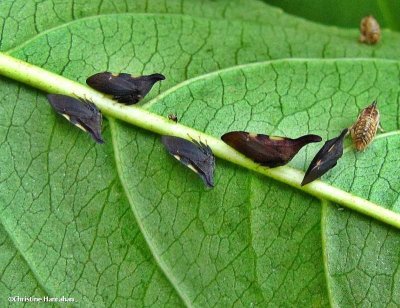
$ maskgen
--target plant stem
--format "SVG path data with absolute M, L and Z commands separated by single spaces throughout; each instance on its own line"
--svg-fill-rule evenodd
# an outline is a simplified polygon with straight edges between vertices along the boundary
M 189 127 L 174 122 L 136 106 L 125 106 L 114 101 L 102 94 L 86 86 L 2 53 L 0 53 L 0 74 L 32 86 L 47 92 L 82 97 L 93 101 L 102 112 L 106 115 L 162 135 L 172 135 L 188 139 L 192 138 L 201 140 L 209 145 L 216 156 L 284 183 L 324 200 L 328 200 L 337 203 L 400 229 L 400 215 L 362 198 L 358 197 L 318 180 L 303 187 L 300 185 L 305 172 L 286 166 L 271 169 L 260 166 L 236 151 L 217 138 L 207 135 Z

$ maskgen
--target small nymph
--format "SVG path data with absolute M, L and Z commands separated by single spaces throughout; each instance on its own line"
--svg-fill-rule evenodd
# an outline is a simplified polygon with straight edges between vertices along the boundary
M 178 119 L 177 114 L 173 113 L 175 114 L 172 113 L 168 115 L 168 119 L 175 122 L 176 124 L 178 121 Z
M 326 173 L 331 169 L 337 165 L 338 160 L 342 157 L 343 153 L 343 148 L 344 138 L 348 135 L 348 130 L 347 128 L 342 131 L 340 135 L 336 137 L 326 141 L 322 148 L 319 151 L 313 159 L 309 167 L 306 172 L 302 182 L 301 187 L 319 178 Z

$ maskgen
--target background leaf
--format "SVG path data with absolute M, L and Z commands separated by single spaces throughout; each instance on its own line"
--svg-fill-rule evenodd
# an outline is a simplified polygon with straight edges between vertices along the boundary
M 392 292 L 385 293 L 385 302 L 396 302 L 397 292 L 398 232 L 376 222 L 347 211 L 340 211 L 307 195 L 224 162 L 218 161 L 216 189 L 207 192 L 197 177 L 168 156 L 159 143 L 159 137 L 112 120 L 104 128 L 105 147 L 95 146 L 88 137 L 51 112 L 43 94 L 18 83 L 1 79 L 0 128 L 0 210 L 3 229 L 2 247 L 1 304 L 6 305 L 7 296 L 21 292 L 21 296 L 74 296 L 81 305 L 127 305 L 142 306 L 283 304 L 282 297 L 291 305 L 324 305 L 339 303 L 364 303 L 377 301 L 378 285 L 383 281 Z M 87 76 L 102 70 L 127 71 L 138 74 L 158 71 L 167 75 L 167 80 L 152 92 L 148 99 L 186 79 L 238 64 L 291 57 L 306 58 L 376 57 L 398 59 L 397 48 L 400 35 L 386 30 L 384 43 L 373 47 L 357 44 L 358 31 L 332 29 L 288 16 L 261 4 L 270 18 L 264 19 L 258 11 L 242 16 L 253 3 L 202 2 L 203 10 L 186 2 L 179 6 L 149 5 L 142 11 L 162 14 L 124 14 L 130 10 L 119 2 L 92 3 L 80 6 L 82 15 L 76 14 L 78 7 L 54 9 L 61 18 L 54 23 L 29 6 L 17 9 L 18 1 L 1 3 L 10 5 L 9 16 L 3 20 L 3 35 L 4 49 L 13 48 L 13 55 L 83 83 Z M 159 112 L 175 111 L 183 123 L 217 135 L 236 125 L 243 128 L 297 135 L 309 131 L 327 136 L 352 121 L 364 103 L 377 96 L 388 103 L 382 106 L 385 117 L 384 128 L 392 132 L 397 129 L 398 65 L 395 61 L 361 61 L 352 66 L 348 62 L 313 60 L 283 60 L 273 64 L 255 64 L 245 78 L 240 68 L 195 81 L 192 86 L 179 87 L 163 100 L 156 100 L 147 108 Z M 388 180 L 395 192 L 383 200 L 375 188 L 367 197 L 396 210 L 396 178 L 392 175 Z M 308 147 L 293 162 L 294 166 L 304 168 L 317 147 Z M 333 173 L 327 180 L 358 192 L 362 184 L 349 185 L 348 179 L 337 180 Z M 42 17 L 41 26 L 29 33 L 28 26 L 17 28 L 12 18 L 23 19 L 29 27 Z M 16 263 L 20 269 L 17 275 L 7 275 Z M 375 279 L 359 279 L 359 271 Z M 309 121 L 318 114 L 327 121 Z M 346 163 L 355 163 L 349 151 Z M 94 16 L 97 12 L 118 14 Z M 369 230 L 366 237 L 360 230 Z M 365 262 L 348 262 L 361 259 Z
M 397 16 L 400 14 L 400 3 L 396 1 L 386 0 L 355 0 L 351 1 L 339 0 L 326 0 L 322 1 L 314 0 L 301 1 L 279 0 L 263 0 L 267 3 L 281 8 L 288 13 L 321 23 L 343 27 L 358 28 L 361 20 L 364 16 L 372 15 L 378 20 L 381 27 L 388 28 L 395 30 L 400 30 L 400 22 Z

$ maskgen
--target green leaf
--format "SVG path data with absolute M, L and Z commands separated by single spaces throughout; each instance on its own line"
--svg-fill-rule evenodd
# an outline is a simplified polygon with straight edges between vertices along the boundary
M 216 19 L 234 19 L 271 24 L 274 20 L 278 20 L 283 24 L 297 23 L 295 19 L 282 14 L 281 10 L 275 9 L 267 6 L 261 2 L 250 0 L 221 0 L 217 1 L 209 0 L 194 1 L 186 0 L 151 0 L 147 1 L 135 0 L 128 1 L 110 0 L 106 1 L 96 0 L 89 1 L 83 0 L 69 0 L 55 3 L 51 0 L 44 0 L 38 3 L 21 0 L 5 0 L 0 3 L 0 24 L 2 28 L 2 39 L 0 43 L 0 50 L 6 50 L 12 48 L 36 36 L 53 28 L 64 25 L 74 20 L 92 16 L 112 14 L 136 13 L 159 14 L 178 14 Z
M 331 304 L 341 306 L 371 302 L 376 304 L 394 301 L 398 295 L 399 284 L 395 278 L 398 274 L 399 232 L 353 213 L 322 202 L 322 209 L 305 195 L 229 164 L 218 161 L 216 188 L 206 192 L 196 177 L 169 158 L 155 137 L 149 134 L 135 135 L 135 143 L 129 146 L 124 143 L 131 131 L 127 130 L 124 135 L 118 132 L 116 144 L 124 144 L 124 148 L 116 151 L 117 160 L 121 162 L 120 175 L 135 211 L 154 244 L 185 287 L 192 286 L 194 298 L 200 306 L 207 305 L 202 300 L 210 290 L 230 280 L 232 273 L 248 282 L 242 286 L 247 291 L 239 298 L 244 302 L 251 302 L 260 291 L 262 296 L 257 303 L 283 304 L 282 299 L 290 305 L 311 303 L 330 299 Z M 326 139 L 337 135 L 343 128 L 351 125 L 363 107 L 378 98 L 383 126 L 386 130 L 365 153 L 347 152 L 336 168 L 324 177 L 337 186 L 379 203 L 388 208 L 399 211 L 400 176 L 392 171 L 398 165 L 399 117 L 397 103 L 400 92 L 397 80 L 400 70 L 399 63 L 373 60 L 359 61 L 285 60 L 246 66 L 209 75 L 189 83 L 150 103 L 150 110 L 165 115 L 173 111 L 180 115 L 180 122 L 219 137 L 225 131 L 242 130 L 296 137 L 313 131 Z M 304 170 L 320 145 L 314 145 L 301 152 L 290 164 Z M 228 305 L 239 299 L 227 292 L 224 296 Z M 206 270 L 210 260 L 216 260 L 216 268 Z M 175 255 L 182 256 L 185 262 L 176 262 Z M 382 285 L 394 292 L 381 292 Z M 143 157 L 149 157 L 154 164 L 149 164 Z M 184 200 L 191 200 L 189 207 Z M 287 294 L 288 284 L 292 290 Z M 200 280 L 196 273 L 202 273 Z
M 157 136 L 112 120 L 104 128 L 105 147 L 95 146 L 86 135 L 52 113 L 42 93 L 2 78 L 2 103 L 0 107 L 0 217 L 4 232 L 2 264 L 18 264 L 19 275 L 1 275 L 1 304 L 7 305 L 7 297 L 21 291 L 21 295 L 73 296 L 81 305 L 186 306 L 273 304 L 294 304 L 318 305 L 373 302 L 380 277 L 390 277 L 386 302 L 397 300 L 397 284 L 394 256 L 398 255 L 398 231 L 352 212 L 340 211 L 304 193 L 218 159 L 217 188 L 206 192 L 197 177 L 171 159 L 161 147 Z M 357 44 L 357 32 L 326 28 L 280 14 L 264 22 L 246 22 L 222 19 L 226 6 L 216 3 L 204 18 L 166 14 L 120 14 L 85 18 L 67 23 L 44 23 L 38 31 L 21 35 L 3 48 L 13 48 L 12 55 L 83 83 L 87 76 L 101 70 L 140 72 L 161 71 L 168 77 L 158 90 L 163 91 L 188 78 L 237 64 L 288 57 L 377 57 L 398 59 L 396 48 L 400 40 L 399 34 L 387 32 L 388 40 L 376 47 Z M 344 102 L 355 103 L 347 97 L 357 97 L 358 107 L 352 107 L 354 115 L 370 97 L 366 94 L 392 93 L 396 98 L 398 86 L 375 89 L 374 77 L 370 85 L 364 80 L 373 67 L 396 68 L 386 81 L 396 80 L 397 62 L 374 61 L 357 63 L 358 71 L 345 63 L 340 82 L 334 83 L 339 71 L 321 74 L 336 64 L 316 59 L 310 62 L 299 60 L 298 64 L 285 60 L 273 67 L 282 79 L 277 88 L 275 79 L 261 87 L 264 76 L 258 70 L 271 64 L 257 64 L 249 69 L 259 73 L 250 82 L 237 83 L 245 67 L 222 73 L 223 87 L 209 76 L 193 81 L 197 93 L 205 85 L 200 97 L 185 96 L 192 81 L 176 88 L 162 99 L 155 99 L 150 108 L 155 111 L 164 105 L 173 107 L 183 123 L 216 135 L 234 125 L 265 130 L 275 128 L 280 118 L 285 125 L 291 117 L 298 123 L 309 118 L 307 111 L 298 112 L 289 99 L 295 97 L 303 107 L 311 107 L 315 102 L 314 90 L 325 94 L 316 106 L 326 102 L 330 108 L 320 110 L 323 115 L 334 109 L 329 94 L 334 93 L 340 112 Z M 41 85 L 34 76 L 26 75 L 28 82 L 35 87 L 52 91 L 63 86 L 55 79 Z M 302 170 L 315 149 L 309 147 L 292 163 Z M 264 113 L 270 106 L 251 105 L 267 96 L 275 99 L 272 119 Z M 359 283 L 357 273 L 362 271 L 377 279 Z M 288 127 L 282 133 L 297 134 L 309 127 Z M 352 83 L 363 75 L 362 87 L 353 93 Z M 368 237 L 358 243 L 360 226 L 368 230 Z M 334 127 L 311 127 L 327 136 Z M 2 31 L 10 37 L 15 27 L 9 24 Z M 10 15 L 23 16 L 28 11 L 14 9 Z M 364 262 L 345 264 L 354 257 L 365 258 Z M 73 85 L 62 90 L 70 94 L 79 89 Z M 96 14 L 95 5 L 87 5 L 91 12 L 85 16 Z M 314 66 L 314 77 L 307 74 L 308 66 Z M 71 21 L 63 15 L 67 10 L 63 7 L 60 19 Z M 37 32 L 41 34 L 17 47 Z M 307 82 L 311 82 L 309 90 L 301 92 Z M 237 6 L 237 12 L 246 11 L 247 7 Z M 334 185 L 346 185 L 345 181 L 335 181 Z M 394 203 L 382 203 L 395 210 Z M 346 113 L 343 120 L 355 119 Z M 102 99 L 97 94 L 95 101 L 100 104 Z M 221 100 L 221 88 L 227 100 Z M 11 270 L 5 265 L 1 273 Z M 155 88 L 149 98 L 155 97 Z
M 351 1 L 341 0 L 326 0 L 322 1 L 314 0 L 301 1 L 279 0 L 262 0 L 265 2 L 281 8 L 288 13 L 321 23 L 343 27 L 358 28 L 362 18 L 369 15 L 373 15 L 379 22 L 382 27 L 394 30 L 400 30 L 400 22 L 398 18 L 400 11 L 400 4 L 398 1 L 384 0 L 355 0 Z

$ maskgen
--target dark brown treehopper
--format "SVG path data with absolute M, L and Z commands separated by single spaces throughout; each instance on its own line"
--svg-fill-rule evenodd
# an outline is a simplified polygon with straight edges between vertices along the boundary
M 86 83 L 94 89 L 106 94 L 112 95 L 114 99 L 121 103 L 128 105 L 136 104 L 137 103 L 146 96 L 156 82 L 166 79 L 164 75 L 156 73 L 157 74 L 146 75 L 138 77 L 134 77 L 129 74 L 123 73 L 117 74 L 113 74 L 109 72 L 101 72 L 103 73 L 98 73 L 87 78 Z
M 345 137 L 348 133 L 348 129 L 346 127 L 339 136 L 329 140 L 325 142 L 323 146 L 316 155 L 312 161 L 309 167 L 304 176 L 301 186 L 303 186 L 311 182 L 320 177 L 335 166 L 336 166 L 338 159 L 342 156 L 343 152 L 343 142 Z
M 302 147 L 310 143 L 319 142 L 322 140 L 320 136 L 314 135 L 307 135 L 294 139 L 283 137 L 277 137 L 259 134 L 255 134 L 241 131 L 235 131 L 224 134 L 221 138 L 224 142 L 255 162 L 268 167 L 278 167 L 287 164 L 298 152 Z
M 210 147 L 201 142 L 192 139 L 192 142 L 189 141 L 182 138 L 171 136 L 162 136 L 161 138 L 162 142 L 170 154 L 174 156 L 176 159 L 196 173 L 201 177 L 204 183 L 208 187 L 214 187 L 214 180 L 215 158 Z
M 78 99 L 64 95 L 56 94 L 47 95 L 48 100 L 55 111 L 63 116 L 70 122 L 84 131 L 89 133 L 92 137 L 97 143 L 104 143 L 101 135 L 102 115 L 96 106 L 91 102 L 87 100 L 82 99 Z
M 366 147 L 371 143 L 375 136 L 378 128 L 379 128 L 380 116 L 376 100 L 372 104 L 362 110 L 357 119 L 355 123 L 350 127 L 350 131 L 353 143 L 357 151 L 365 150 Z
M 175 122 L 176 124 L 178 120 L 178 119 L 176 114 L 169 114 L 168 117 L 168 119 Z

